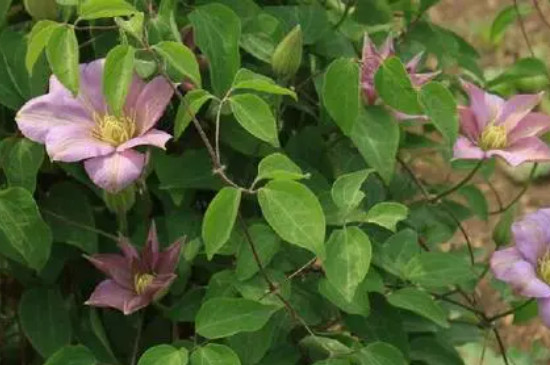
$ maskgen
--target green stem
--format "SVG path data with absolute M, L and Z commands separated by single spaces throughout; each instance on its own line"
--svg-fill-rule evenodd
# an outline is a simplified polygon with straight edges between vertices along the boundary
M 521 199 L 521 198 L 526 192 L 532 183 L 534 178 L 535 173 L 538 166 L 538 163 L 534 163 L 527 181 L 526 182 L 521 190 L 516 197 L 509 202 L 506 206 L 502 207 L 495 211 L 488 213 L 491 215 L 499 214 L 504 212 L 506 211 L 511 207 L 518 201 Z
M 480 160 L 480 161 L 470 172 L 466 177 L 457 184 L 452 187 L 449 189 L 439 194 L 435 197 L 431 199 L 430 198 L 430 202 L 434 203 L 451 194 L 458 190 L 470 181 L 481 167 L 483 163 L 483 160 Z
M 116 216 L 117 216 L 118 229 L 120 233 L 121 234 L 125 236 L 129 235 L 128 234 L 128 225 L 126 213 L 123 211 L 119 211 Z
M 136 365 L 138 358 L 139 346 L 141 341 L 141 337 L 144 319 L 144 310 L 142 310 L 139 314 L 138 322 L 137 326 L 137 330 L 136 334 L 132 351 L 132 355 L 130 364 L 132 365 Z

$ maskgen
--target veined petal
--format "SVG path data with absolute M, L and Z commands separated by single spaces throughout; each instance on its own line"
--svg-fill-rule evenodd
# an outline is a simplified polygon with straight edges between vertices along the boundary
M 141 79 L 137 74 L 134 74 L 126 99 L 124 107 L 124 111 L 126 115 L 130 116 L 135 119 L 137 109 L 140 107 L 137 103 L 139 96 L 145 87 L 147 83 Z
M 538 136 L 550 130 L 550 117 L 541 113 L 533 112 L 528 114 L 519 121 L 516 126 L 508 135 L 509 143 L 513 144 L 516 141 L 523 138 L 528 137 Z
M 393 38 L 391 35 L 388 35 L 386 39 L 382 45 L 379 50 L 379 55 L 382 59 L 383 60 L 392 56 L 395 54 Z
M 497 120 L 501 114 L 505 103 L 504 99 L 500 98 L 499 96 L 488 93 L 471 83 L 463 82 L 463 86 L 469 95 L 471 108 L 476 117 L 479 126 L 483 129 L 489 122 Z
M 526 215 L 524 219 L 516 222 L 512 225 L 512 230 L 517 248 L 523 258 L 532 264 L 537 265 L 539 259 L 547 253 L 550 247 L 550 209 L 541 209 L 533 213 Z
M 106 308 L 114 308 L 124 312 L 126 303 L 131 301 L 136 295 L 132 290 L 129 290 L 119 285 L 113 280 L 105 280 L 98 285 L 90 297 L 85 303 L 87 305 Z
M 440 74 L 440 70 L 435 72 L 425 73 L 411 73 L 410 76 L 413 85 L 417 87 L 420 87 L 427 83 Z
M 381 64 L 382 59 L 377 50 L 375 45 L 370 38 L 367 33 L 365 33 L 363 43 L 361 65 L 361 87 L 367 104 L 373 104 L 376 100 L 376 93 L 374 83 L 374 78 L 377 71 Z
M 459 114 L 460 126 L 461 133 L 467 137 L 471 140 L 478 140 L 482 130 L 478 124 L 474 113 L 470 107 L 459 106 L 458 109 Z
M 164 77 L 160 76 L 155 78 L 146 85 L 141 92 L 137 100 L 136 109 L 136 121 L 139 133 L 144 134 L 152 128 L 153 128 L 164 112 L 170 101 L 173 95 L 173 86 Z
M 131 269 L 127 259 L 123 256 L 116 254 L 97 254 L 95 255 L 86 257 L 96 268 L 114 280 L 119 285 L 129 290 L 133 290 L 133 275 L 130 269 Z
M 530 113 L 533 108 L 540 103 L 543 93 L 527 95 L 518 95 L 514 96 L 504 103 L 502 113 L 498 119 L 497 124 L 505 125 L 508 131 L 513 130 L 517 125 L 526 115 Z
M 172 137 L 170 134 L 160 130 L 152 129 L 147 132 L 141 136 L 131 139 L 117 147 L 117 151 L 121 152 L 132 148 L 141 145 L 150 145 L 164 149 L 166 144 Z
M 504 159 L 512 166 L 517 166 L 524 162 L 550 161 L 550 149 L 547 144 L 536 137 L 528 137 L 516 141 L 504 150 L 493 150 L 487 151 L 487 156 L 498 156 Z
M 93 158 L 85 161 L 85 168 L 88 174 L 95 184 L 104 189 L 110 192 L 115 193 L 130 185 L 134 181 L 139 178 L 143 170 L 145 159 L 144 155 L 133 150 L 127 150 L 123 152 L 117 152 L 107 156 Z
M 48 154 L 53 161 L 74 162 L 96 157 L 108 155 L 114 152 L 115 148 L 109 144 L 98 140 L 92 136 L 91 130 L 88 125 L 71 125 L 56 127 L 50 130 L 46 137 L 45 143 Z
M 471 140 L 463 136 L 459 136 L 456 141 L 453 150 L 453 157 L 459 159 L 484 159 L 486 156 L 484 151 L 473 143 Z
M 109 111 L 103 94 L 103 75 L 105 59 L 99 59 L 89 63 L 80 65 L 80 88 L 78 98 L 92 110 L 100 115 L 106 114 Z
M 158 299 L 167 292 L 170 286 L 177 276 L 173 274 L 168 275 L 160 275 L 156 276 L 153 280 L 147 287 L 145 291 L 142 295 L 136 296 L 132 298 L 124 304 L 124 309 L 123 311 L 126 316 L 148 306 L 152 302 Z
M 159 256 L 159 244 L 155 222 L 152 220 L 149 230 L 148 235 L 145 246 L 142 252 L 143 262 L 147 267 L 147 270 L 151 272 L 156 272 L 155 270 Z
M 160 253 L 156 264 L 155 271 L 160 274 L 169 274 L 174 272 L 179 260 L 181 252 L 182 241 L 178 240 L 172 244 L 166 249 Z

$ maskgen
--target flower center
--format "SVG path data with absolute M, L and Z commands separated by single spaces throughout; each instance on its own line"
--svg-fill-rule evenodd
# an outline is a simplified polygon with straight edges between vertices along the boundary
M 489 150 L 506 148 L 507 144 L 507 132 L 505 126 L 498 126 L 491 124 L 485 127 L 481 135 L 479 146 L 485 151 Z
M 106 115 L 104 116 L 95 118 L 96 125 L 92 133 L 95 138 L 112 145 L 117 146 L 129 140 L 134 137 L 136 130 L 135 120 L 125 116 L 118 117 L 111 115 Z
M 138 295 L 142 295 L 155 278 L 154 275 L 149 274 L 145 273 L 147 274 L 136 274 L 134 277 L 134 288 L 136 292 Z

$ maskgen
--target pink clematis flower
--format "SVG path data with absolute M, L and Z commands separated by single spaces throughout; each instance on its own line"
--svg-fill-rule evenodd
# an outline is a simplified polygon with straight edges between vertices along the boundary
M 454 157 L 462 159 L 483 159 L 498 156 L 506 160 L 512 167 L 528 161 L 534 162 L 550 160 L 550 148 L 538 136 L 550 130 L 550 117 L 541 113 L 530 111 L 541 101 L 542 93 L 531 95 L 517 95 L 506 101 L 498 96 L 486 92 L 471 83 L 464 83 L 464 87 L 469 95 L 470 101 L 470 107 L 459 107 L 460 125 L 462 135 L 458 137 L 454 147 Z
M 365 103 L 371 105 L 376 102 L 377 96 L 375 85 L 375 75 L 379 68 L 386 59 L 395 56 L 395 52 L 392 38 L 389 35 L 383 45 L 378 49 L 367 34 L 365 32 L 362 53 L 361 82 L 361 86 Z M 413 57 L 405 66 L 408 73 L 414 86 L 419 87 L 428 82 L 440 73 L 439 72 L 425 73 L 416 73 L 417 68 L 422 57 L 422 52 Z M 411 116 L 401 113 L 397 113 L 398 119 L 408 119 L 417 117 L 419 116 Z
M 496 251 L 492 256 L 490 263 L 493 274 L 498 279 L 508 283 L 520 295 L 531 298 L 535 298 L 538 302 L 539 314 L 546 326 L 550 327 L 550 209 L 542 209 L 527 215 L 523 220 L 516 222 L 512 225 L 512 230 L 515 241 L 515 246 Z
M 80 66 L 80 88 L 78 96 L 74 97 L 53 75 L 50 79 L 49 93 L 29 101 L 17 113 L 16 122 L 23 135 L 32 140 L 46 145 L 46 150 L 52 161 L 72 162 L 83 161 L 86 171 L 95 184 L 112 193 L 116 193 L 136 180 L 141 174 L 146 163 L 145 155 L 133 149 L 139 145 L 150 145 L 163 148 L 172 135 L 153 128 L 166 108 L 173 94 L 172 86 L 163 77 L 158 77 L 147 83 L 134 76 L 123 110 L 122 115 L 116 116 L 109 110 L 102 92 L 102 83 L 104 60 L 97 60 Z
M 109 279 L 102 281 L 96 288 L 85 304 L 92 306 L 117 309 L 128 315 L 137 311 L 147 306 L 164 295 L 176 277 L 174 273 L 181 252 L 181 242 L 177 241 L 162 252 L 159 252 L 159 244 L 155 226 L 153 222 L 150 229 L 146 244 L 140 256 L 132 244 L 122 239 L 119 245 L 124 255 L 112 254 L 98 254 L 87 258 L 95 267 L 107 275 Z

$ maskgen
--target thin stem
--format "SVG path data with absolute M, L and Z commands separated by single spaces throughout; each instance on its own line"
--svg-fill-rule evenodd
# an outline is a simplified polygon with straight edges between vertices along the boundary
M 130 364 L 132 365 L 136 365 L 138 357 L 139 347 L 140 344 L 143 325 L 144 319 L 144 311 L 141 311 L 139 315 L 137 327 L 137 330 L 134 342 L 132 351 L 132 355 Z
M 103 30 L 113 30 L 118 29 L 118 25 L 95 25 L 91 26 L 73 26 L 73 29 L 81 31 Z
M 344 11 L 341 17 L 338 22 L 334 25 L 334 30 L 338 30 L 339 28 L 344 22 L 348 16 L 351 9 L 355 4 L 357 0 L 351 1 L 353 0 L 348 0 L 345 7 Z
M 493 331 L 497 340 L 498 346 L 505 365 L 509 365 L 509 362 L 506 353 L 506 348 L 503 341 L 497 328 L 493 328 Z
M 526 193 L 533 181 L 536 170 L 538 166 L 538 163 L 534 163 L 527 181 L 526 182 L 523 187 L 517 195 L 505 206 L 495 211 L 488 213 L 491 215 L 499 214 L 504 212 L 506 211 L 511 207 L 518 201 L 520 200 L 522 196 Z
M 543 13 L 539 3 L 538 4 L 538 0 L 532 0 L 534 7 L 536 10 L 539 16 L 545 25 L 546 27 L 550 28 L 550 23 L 546 18 Z
M 500 196 L 500 195 L 493 184 L 489 181 L 487 181 L 487 184 L 494 195 L 500 210 L 502 210 L 504 205 L 501 197 Z
M 466 230 L 459 219 L 456 216 L 452 211 L 452 210 L 448 208 L 443 204 L 441 205 L 443 208 L 455 223 L 461 232 L 464 237 L 466 241 L 469 255 L 470 259 L 471 265 L 475 265 L 475 258 L 473 250 L 473 245 L 469 236 Z
M 457 184 L 445 191 L 444 191 L 436 196 L 434 198 L 430 199 L 430 202 L 434 203 L 458 190 L 470 181 L 481 167 L 483 163 L 483 160 L 480 160 L 478 164 L 474 167 L 466 177 Z
M 66 224 L 74 226 L 78 228 L 92 232 L 112 240 L 118 243 L 118 237 L 107 232 L 88 226 L 70 220 L 63 216 L 53 212 L 47 209 L 41 208 L 42 212 L 51 216 Z
M 216 160 L 218 165 L 221 166 L 220 140 L 220 122 L 222 110 L 224 104 L 227 100 L 232 91 L 230 88 L 229 90 L 226 94 L 221 100 L 216 114 L 215 123 L 215 148 Z
M 512 0 L 515 9 L 517 14 L 518 23 L 520 27 L 522 35 L 525 41 L 529 51 L 534 58 L 535 56 L 535 52 L 534 54 L 533 48 L 528 37 L 527 32 L 525 28 L 524 20 L 520 10 L 519 5 L 517 0 Z
M 126 236 L 128 236 L 128 224 L 127 219 L 126 212 L 121 210 L 117 212 L 116 216 L 118 225 L 118 229 L 121 235 Z
M 531 304 L 534 300 L 535 299 L 530 299 L 519 305 L 511 309 L 499 314 L 493 316 L 488 318 L 489 321 L 492 322 L 496 320 L 500 319 L 514 313 L 527 306 Z
M 414 172 L 403 159 L 399 156 L 397 156 L 397 160 L 403 168 L 409 175 L 415 184 L 419 189 L 424 197 L 428 200 L 430 198 L 430 194 L 429 193 L 422 183 L 415 174 Z

